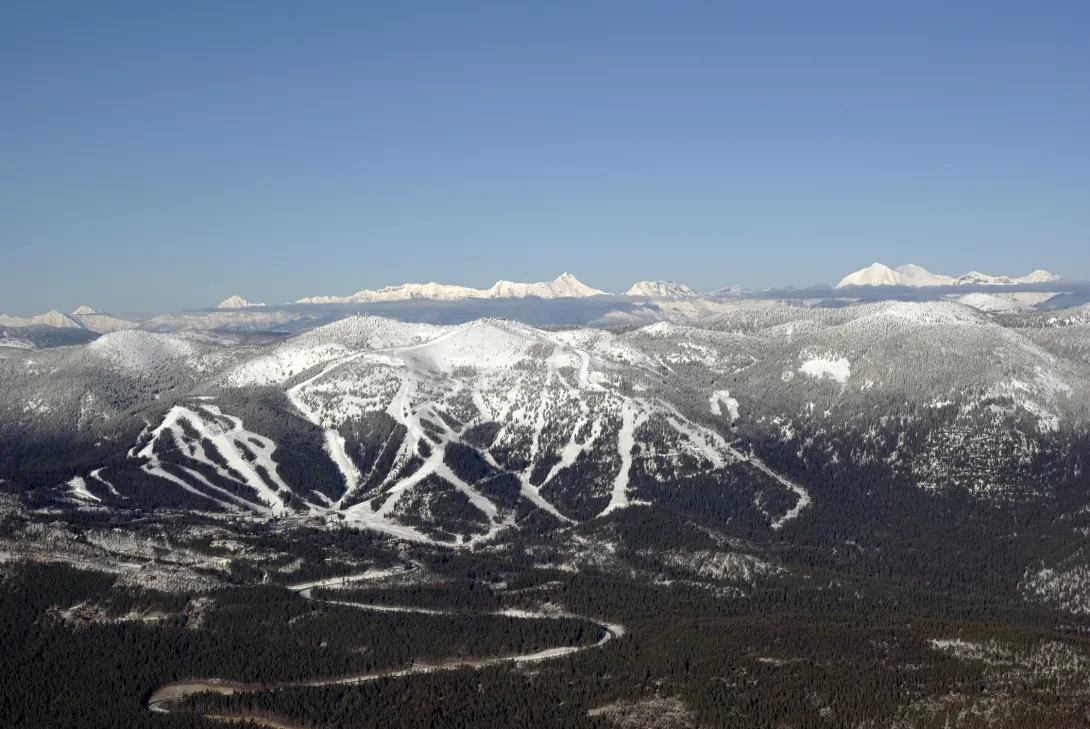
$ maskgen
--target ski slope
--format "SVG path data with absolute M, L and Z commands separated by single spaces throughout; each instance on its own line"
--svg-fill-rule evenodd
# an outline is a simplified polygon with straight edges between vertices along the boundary
M 407 324 L 370 317 L 352 317 L 278 344 L 234 365 L 218 381 L 223 388 L 281 387 L 291 410 L 322 433 L 322 449 L 343 482 L 337 493 L 323 493 L 283 481 L 276 463 L 277 444 L 204 396 L 171 408 L 159 424 L 148 428 L 130 454 L 145 471 L 233 512 L 277 517 L 301 509 L 310 516 L 373 529 L 407 541 L 465 546 L 485 543 L 518 526 L 515 510 L 485 488 L 495 474 L 508 474 L 516 480 L 519 498 L 565 524 L 608 515 L 642 501 L 633 495 L 632 475 L 638 459 L 666 459 L 714 471 L 738 463 L 761 464 L 728 444 L 720 431 L 650 393 L 663 385 L 663 367 L 628 340 L 600 330 L 545 331 L 510 321 L 485 319 L 454 326 Z M 357 463 L 359 425 L 366 418 L 384 417 L 396 429 L 369 446 L 390 454 L 386 460 Z M 480 484 L 462 477 L 449 460 L 455 446 L 459 454 L 475 452 L 489 475 Z M 716 390 L 707 401 L 712 415 L 729 415 L 724 433 L 738 417 L 737 402 L 727 390 Z M 799 515 L 810 502 L 803 488 L 778 477 L 776 481 L 799 495 L 795 508 L 777 520 L 775 529 Z M 599 505 L 590 515 L 569 505 L 583 498 L 571 489 L 588 490 Z M 486 425 L 493 434 L 488 445 L 475 444 L 469 436 Z M 223 489 L 223 479 L 247 487 L 247 492 Z M 656 470 L 641 466 L 642 477 L 667 478 Z M 668 445 L 646 440 L 665 429 Z M 450 511 L 459 502 L 471 512 Z M 573 482 L 573 468 L 583 475 Z

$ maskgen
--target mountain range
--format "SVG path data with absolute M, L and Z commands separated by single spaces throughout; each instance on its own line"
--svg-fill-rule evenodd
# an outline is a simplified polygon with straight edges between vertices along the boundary
M 837 306 L 860 299 L 877 300 L 888 287 L 891 297 L 904 296 L 907 290 L 936 293 L 928 298 L 958 301 L 991 313 L 1020 311 L 1034 307 L 1061 308 L 1078 306 L 1090 299 L 1090 287 L 1078 282 L 1066 282 L 1043 270 L 1021 277 L 993 276 L 972 272 L 956 278 L 932 273 L 919 266 L 907 265 L 893 269 L 876 264 L 845 277 L 836 287 L 751 291 L 735 286 L 700 294 L 682 283 L 665 280 L 640 281 L 618 296 L 585 285 L 568 272 L 548 282 L 526 284 L 501 281 L 487 289 L 435 284 L 405 284 L 343 296 L 313 296 L 291 304 L 270 306 L 233 295 L 212 308 L 164 313 L 142 318 L 115 317 L 83 305 L 68 315 L 55 310 L 32 317 L 0 316 L 0 348 L 34 348 L 81 343 L 97 335 L 132 328 L 154 331 L 216 330 L 221 331 L 298 333 L 360 312 L 422 321 L 456 323 L 487 316 L 512 317 L 528 323 L 558 325 L 632 326 L 663 321 L 695 325 L 739 306 L 760 307 L 784 305 Z
M 363 290 L 349 296 L 319 296 L 301 299 L 295 303 L 306 304 L 354 303 L 416 299 L 456 300 L 463 299 L 489 299 L 534 296 L 547 299 L 565 297 L 586 297 L 606 294 L 606 292 L 586 286 L 569 273 L 564 273 L 552 281 L 535 283 L 518 283 L 500 280 L 488 289 L 475 289 L 461 286 L 432 283 L 424 284 L 404 284 L 376 290 Z
M 984 498 L 1024 498 L 1038 489 L 1028 465 L 1070 467 L 1057 435 L 1083 433 L 1090 424 L 1090 370 L 1085 356 L 1090 310 L 1064 321 L 1038 311 L 1004 323 L 964 304 L 890 302 L 837 309 L 738 309 L 698 328 L 659 323 L 619 335 L 593 329 L 543 330 L 507 320 L 477 320 L 451 327 L 354 316 L 281 341 L 263 343 L 234 336 L 120 330 L 83 346 L 40 351 L 26 367 L 9 358 L 0 412 L 5 443 L 18 444 L 0 470 L 5 479 L 27 478 L 42 468 L 53 474 L 59 466 L 16 456 L 63 442 L 66 449 L 87 449 L 74 473 L 53 475 L 59 484 L 103 466 L 113 486 L 126 482 L 180 490 L 217 509 L 340 515 L 392 533 L 437 539 L 411 507 L 419 483 L 462 494 L 479 512 L 466 524 L 443 526 L 444 539 L 464 540 L 516 524 L 519 499 L 561 521 L 594 517 L 655 494 L 658 477 L 683 480 L 697 473 L 753 469 L 770 478 L 764 509 L 772 526 L 810 501 L 792 475 L 811 458 L 885 464 L 883 477 L 924 489 L 960 488 Z M 276 443 L 289 443 L 296 456 L 307 442 L 306 472 L 279 459 Z M 773 448 L 780 473 L 755 458 L 751 447 Z M 480 473 L 472 478 L 452 458 L 468 458 Z M 511 491 L 472 486 L 486 475 Z M 919 357 L 894 356 L 907 347 Z M 977 451 L 981 437 L 992 445 Z
M 13 317 L 0 313 L 0 327 L 20 328 L 25 327 L 49 327 L 59 329 L 83 329 L 98 333 L 108 333 L 137 327 L 139 323 L 131 320 L 114 317 L 108 314 L 101 313 L 86 305 L 82 305 L 68 315 L 56 310 L 30 317 Z

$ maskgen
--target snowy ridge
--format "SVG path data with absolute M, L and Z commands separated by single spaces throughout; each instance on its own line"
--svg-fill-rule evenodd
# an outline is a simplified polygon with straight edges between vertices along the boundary
M 534 283 L 519 283 L 501 280 L 488 289 L 477 289 L 454 285 L 444 285 L 435 283 L 419 284 L 408 283 L 376 290 L 363 290 L 349 296 L 320 296 L 301 299 L 295 303 L 306 304 L 355 303 L 417 299 L 453 300 L 479 298 L 491 299 L 534 296 L 542 298 L 583 297 L 602 295 L 606 292 L 586 286 L 569 273 L 564 273 L 553 281 Z
M 687 286 L 673 281 L 656 280 L 658 281 L 641 281 L 633 285 L 624 295 L 629 296 L 651 297 L 656 298 L 686 298 L 698 295 Z
M 331 343 L 306 347 L 288 346 L 269 354 L 245 361 L 229 372 L 224 379 L 228 387 L 264 386 L 282 384 L 294 376 L 314 366 L 346 355 L 349 350 L 343 346 L 335 343 Z
M 957 278 L 956 283 L 961 285 L 970 284 L 999 285 L 1041 283 L 1060 280 L 1060 277 L 1043 270 L 1036 270 L 1031 273 L 1021 277 L 993 276 L 973 271 Z

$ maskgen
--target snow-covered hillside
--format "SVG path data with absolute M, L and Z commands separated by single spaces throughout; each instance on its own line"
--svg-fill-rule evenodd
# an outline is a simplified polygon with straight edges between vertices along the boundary
M 977 292 L 958 297 L 957 302 L 982 311 L 993 313 L 1007 313 L 1028 311 L 1031 307 L 1010 299 L 1002 298 L 993 295 Z

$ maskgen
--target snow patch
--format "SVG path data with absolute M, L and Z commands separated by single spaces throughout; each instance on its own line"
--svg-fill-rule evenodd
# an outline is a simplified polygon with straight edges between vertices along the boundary
M 711 413 L 718 416 L 722 415 L 721 403 L 726 406 L 731 423 L 734 423 L 739 417 L 739 403 L 735 398 L 731 397 L 728 390 L 719 390 L 712 393 L 709 400 L 710 409 Z
M 86 482 L 82 477 L 77 476 L 67 481 L 67 485 L 69 492 L 72 497 L 82 501 L 89 502 L 100 503 L 101 499 L 89 491 L 87 487 Z
M 831 378 L 841 384 L 845 384 L 851 374 L 850 361 L 844 358 L 835 358 L 823 357 L 808 360 L 799 367 L 798 371 L 815 379 Z

